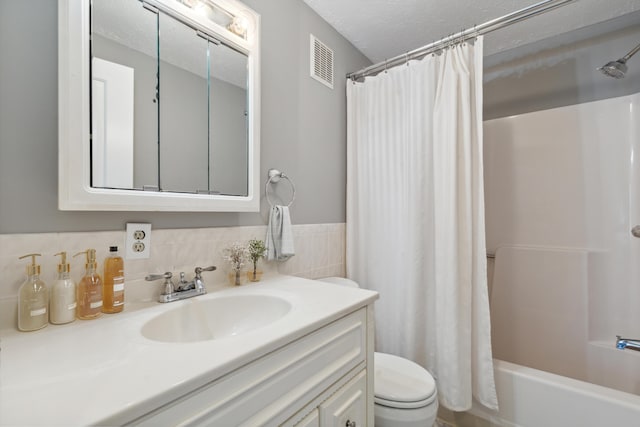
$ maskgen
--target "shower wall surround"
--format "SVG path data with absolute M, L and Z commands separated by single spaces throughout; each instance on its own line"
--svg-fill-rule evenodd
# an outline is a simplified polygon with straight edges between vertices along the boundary
M 484 141 L 486 224 L 487 251 L 495 253 L 491 302 L 493 356 L 498 359 L 640 395 L 638 352 L 615 349 L 615 336 L 636 337 L 640 335 L 640 314 L 637 309 L 640 298 L 640 269 L 637 261 L 640 257 L 640 239 L 633 237 L 630 230 L 640 222 L 640 202 L 638 187 L 640 175 L 637 159 L 640 143 L 640 93 L 633 95 L 524 114 L 484 122 Z
M 243 227 L 227 227 L 153 230 L 151 238 L 151 258 L 143 260 L 125 260 L 126 303 L 154 301 L 160 289 L 160 282 L 147 282 L 143 280 L 147 274 L 171 271 L 176 277 L 181 270 L 191 277 L 196 266 L 216 265 L 218 270 L 202 275 L 209 291 L 231 286 L 226 281 L 227 266 L 220 253 L 224 247 L 236 241 L 245 242 L 253 238 L 264 239 L 267 226 L 248 226 Z M 0 234 L 0 325 L 0 329 L 16 328 L 17 299 L 18 289 L 25 277 L 24 262 L 18 260 L 18 256 L 34 252 L 41 253 L 42 278 L 49 287 L 56 276 L 57 257 L 53 254 L 63 250 L 71 254 L 90 248 L 97 249 L 98 269 L 100 273 L 110 245 L 124 246 L 125 231 L 106 231 L 101 232 L 44 233 L 34 234 Z M 267 273 L 279 273 L 311 278 L 345 275 L 345 223 L 327 224 L 293 225 L 293 232 L 296 255 L 285 262 L 279 263 L 260 261 L 260 268 Z M 71 275 L 77 281 L 83 274 L 85 262 L 76 258 L 71 265 Z

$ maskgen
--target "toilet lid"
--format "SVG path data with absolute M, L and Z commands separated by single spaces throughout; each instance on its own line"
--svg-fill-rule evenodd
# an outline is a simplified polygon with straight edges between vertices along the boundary
M 375 402 L 382 405 L 399 408 L 415 408 L 425 406 L 435 400 L 436 394 L 436 387 L 434 379 L 427 370 L 410 360 L 389 354 L 376 352 L 374 356 L 375 376 L 374 388 Z

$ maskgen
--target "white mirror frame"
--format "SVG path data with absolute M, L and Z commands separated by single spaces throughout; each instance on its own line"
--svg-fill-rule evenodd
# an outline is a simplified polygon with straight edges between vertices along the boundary
M 242 13 L 250 22 L 246 40 L 233 34 L 225 28 L 192 13 L 190 9 L 174 0 L 145 0 L 145 2 L 163 10 L 170 9 L 196 28 L 202 29 L 248 56 L 248 109 L 249 113 L 248 134 L 248 196 L 235 196 L 92 188 L 90 184 L 90 79 L 89 22 L 90 0 L 58 0 L 58 20 L 59 126 L 58 197 L 60 210 L 103 211 L 181 211 L 258 212 L 260 205 L 260 164 L 260 16 L 237 0 L 213 0 L 232 13 Z

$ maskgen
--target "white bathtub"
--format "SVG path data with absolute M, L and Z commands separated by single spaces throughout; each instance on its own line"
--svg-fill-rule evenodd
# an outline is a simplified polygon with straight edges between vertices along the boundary
M 503 427 L 585 427 L 640 426 L 640 396 L 592 384 L 498 360 L 494 360 L 495 377 L 500 409 L 498 413 L 490 411 L 474 403 L 471 413 L 492 423 L 492 425 Z

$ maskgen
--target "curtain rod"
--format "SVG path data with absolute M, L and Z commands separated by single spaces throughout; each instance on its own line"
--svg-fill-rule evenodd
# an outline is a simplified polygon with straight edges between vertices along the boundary
M 410 60 L 419 58 L 431 53 L 436 52 L 452 44 L 456 44 L 466 40 L 480 36 L 547 12 L 575 1 L 576 0 L 545 0 L 540 2 L 503 16 L 489 21 L 444 38 L 440 40 L 376 64 L 369 66 L 358 71 L 346 74 L 349 79 L 356 80 L 377 73 L 388 68 L 403 64 Z

